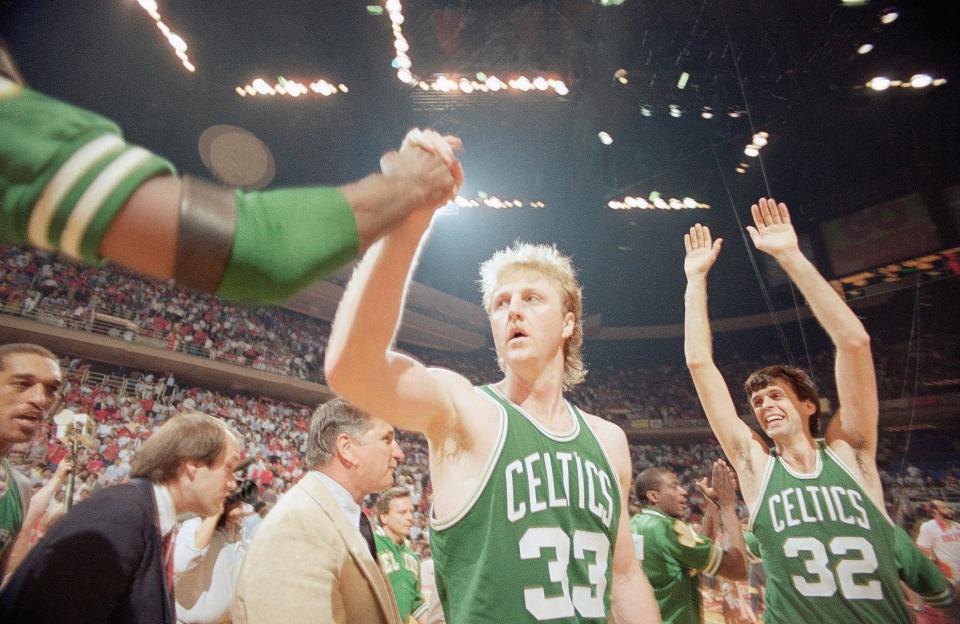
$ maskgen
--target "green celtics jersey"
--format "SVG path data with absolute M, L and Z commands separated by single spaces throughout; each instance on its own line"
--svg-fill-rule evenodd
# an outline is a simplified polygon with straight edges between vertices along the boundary
M 424 605 L 420 589 L 419 559 L 405 541 L 398 545 L 379 528 L 374 534 L 378 558 L 391 583 L 402 622 L 406 622 L 410 614 L 415 614 Z
M 859 622 L 892 624 L 911 621 L 899 583 L 892 522 L 871 501 L 858 481 L 834 452 L 818 440 L 816 467 L 812 474 L 797 474 L 772 450 L 759 495 L 751 511 L 750 527 L 760 543 L 767 583 L 765 623 L 829 622 L 835 624 Z
M 698 534 L 684 521 L 671 517 L 653 509 L 647 508 L 632 518 L 630 524 L 635 552 L 654 591 L 659 607 L 662 620 L 665 624 L 700 624 L 702 620 L 698 571 L 714 575 L 722 562 L 723 554 L 719 546 L 706 537 Z
M 762 551 L 759 543 L 754 533 L 748 531 L 744 531 L 743 536 L 748 555 L 754 559 L 762 559 Z
M 902 528 L 895 527 L 894 540 L 899 577 L 910 589 L 918 594 L 924 602 L 934 607 L 941 608 L 947 606 L 953 602 L 953 590 L 949 582 L 934 562 L 921 551 Z
M 22 525 L 25 508 L 19 485 L 15 477 L 13 470 L 6 459 L 0 459 L 0 469 L 3 473 L 5 490 L 0 497 L 0 558 L 4 553 L 5 549 L 12 544 Z
M 514 624 L 549 622 L 556 624 L 605 623 L 609 619 L 613 553 L 621 509 L 621 494 L 616 472 L 581 412 L 568 403 L 574 427 L 564 434 L 551 433 L 490 386 L 482 386 L 476 391 L 499 407 L 500 420 L 496 446 L 482 476 L 479 490 L 468 504 L 453 517 L 431 520 L 431 548 L 436 568 L 437 589 L 447 622 L 462 624 Z

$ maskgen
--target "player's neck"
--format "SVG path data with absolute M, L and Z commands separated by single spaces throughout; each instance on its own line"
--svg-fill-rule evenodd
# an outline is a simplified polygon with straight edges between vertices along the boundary
M 516 374 L 508 369 L 504 379 L 495 386 L 509 400 L 523 408 L 526 413 L 551 430 L 565 429 L 570 423 L 570 416 L 563 398 L 562 374 L 558 375 L 549 370 L 540 375 L 529 379 Z
M 778 453 L 791 469 L 804 474 L 809 473 L 816 469 L 817 453 L 817 447 L 812 437 L 804 433 L 799 433 L 782 440 L 774 440 Z

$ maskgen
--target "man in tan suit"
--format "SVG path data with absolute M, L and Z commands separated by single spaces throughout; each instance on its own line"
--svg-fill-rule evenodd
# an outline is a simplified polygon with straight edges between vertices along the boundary
M 362 514 L 360 503 L 366 495 L 393 485 L 395 468 L 403 456 L 390 424 L 361 412 L 339 398 L 318 407 L 310 424 L 306 460 L 312 469 L 281 499 L 259 527 L 249 549 L 241 571 L 233 613 L 234 622 L 256 624 L 287 624 L 326 622 L 337 624 L 399 624 L 400 619 L 389 582 L 376 562 L 359 528 Z

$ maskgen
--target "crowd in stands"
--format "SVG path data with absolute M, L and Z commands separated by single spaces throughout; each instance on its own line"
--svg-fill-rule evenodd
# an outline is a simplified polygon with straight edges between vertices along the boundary
M 113 267 L 84 268 L 47 252 L 0 246 L 0 311 L 32 317 L 43 322 L 107 334 L 121 340 L 151 340 L 154 345 L 321 383 L 323 353 L 330 323 L 282 309 L 245 307 L 184 290 Z M 117 377 L 80 360 L 64 360 L 68 376 L 64 404 L 75 411 L 90 414 L 96 422 L 96 444 L 80 449 L 76 497 L 127 478 L 132 457 L 142 440 L 174 412 L 194 409 L 221 416 L 245 435 L 246 455 L 254 459 L 247 472 L 263 489 L 282 493 L 301 477 L 306 432 L 313 408 L 265 398 L 223 394 L 209 389 L 181 387 L 171 375 L 125 371 Z M 701 408 L 682 362 L 640 366 L 593 362 L 586 381 L 568 395 L 573 403 L 627 427 L 706 427 Z M 924 335 L 924 343 L 873 341 L 881 399 L 957 390 L 960 385 L 960 338 L 951 332 Z M 960 470 L 952 463 L 919 466 L 903 463 L 900 438 L 885 436 L 880 451 L 881 473 L 891 502 L 907 526 L 925 513 L 915 494 L 933 487 L 946 497 L 960 497 Z M 709 472 L 709 461 L 722 455 L 714 442 L 679 445 L 639 445 L 632 448 L 636 471 L 653 464 L 671 467 L 691 491 L 691 512 L 695 518 L 701 513 L 693 482 Z M 423 544 L 430 493 L 426 443 L 420 435 L 401 435 L 406 457 L 397 478 L 410 489 L 416 512 L 414 541 Z M 476 384 L 500 378 L 493 350 L 464 354 L 412 349 L 413 354 L 427 363 L 460 371 Z M 38 485 L 49 479 L 66 450 L 48 422 L 36 444 L 21 450 L 21 461 Z M 716 354 L 728 379 L 744 379 L 753 368 L 781 360 L 779 355 L 744 357 Z M 814 352 L 809 367 L 824 397 L 835 406 L 831 352 Z M 922 352 L 922 366 L 917 367 L 916 355 Z M 732 386 L 735 400 L 741 391 Z
M 128 341 L 136 340 L 202 357 L 224 361 L 310 381 L 322 381 L 323 350 L 329 333 L 329 323 L 280 308 L 235 305 L 212 296 L 176 288 L 170 283 L 149 279 L 116 267 L 85 267 L 46 252 L 30 249 L 0 246 L 0 307 L 11 313 L 33 317 L 46 323 L 105 334 Z
M 150 344 L 310 381 L 323 382 L 322 360 L 330 323 L 277 307 L 243 307 L 210 296 L 187 291 L 114 267 L 86 268 L 44 251 L 0 246 L 0 311 L 33 317 L 44 322 L 107 334 L 127 341 L 146 341 Z M 649 366 L 591 363 L 589 378 L 569 395 L 572 401 L 625 426 L 633 421 L 643 426 L 703 426 L 698 400 L 682 362 L 667 362 Z M 960 335 L 935 329 L 912 341 L 873 341 L 881 400 L 960 389 Z M 462 372 L 474 382 L 487 382 L 499 377 L 492 349 L 461 355 L 432 351 L 415 352 L 423 361 Z M 782 355 L 730 354 L 718 349 L 717 358 L 728 379 L 744 379 L 750 371 L 761 365 L 782 361 Z M 809 368 L 824 397 L 835 404 L 832 354 L 822 351 L 811 354 L 809 367 L 804 357 L 799 365 Z M 919 367 L 915 354 L 922 353 Z
M 220 416 L 243 435 L 245 446 L 242 456 L 254 459 L 246 472 L 264 492 L 283 493 L 303 475 L 306 434 L 313 407 L 258 397 L 226 394 L 208 389 L 181 386 L 169 375 L 123 371 L 122 376 L 79 360 L 63 359 L 66 381 L 62 407 L 91 416 L 94 427 L 78 451 L 75 499 L 82 500 L 101 487 L 126 480 L 131 460 L 142 442 L 169 417 L 178 412 L 196 410 Z M 879 461 L 892 512 L 908 529 L 926 516 L 925 502 L 933 497 L 960 499 L 960 462 L 948 460 L 957 455 L 948 442 L 936 447 L 936 436 L 921 437 L 913 446 L 926 452 L 914 455 L 930 455 L 930 448 L 942 450 L 936 465 L 903 463 L 904 434 L 881 437 Z M 634 444 L 631 450 L 635 473 L 653 465 L 671 468 L 690 493 L 691 522 L 701 518 L 703 500 L 693 484 L 709 473 L 712 460 L 723 456 L 718 444 L 711 440 L 682 444 Z M 402 431 L 399 438 L 406 457 L 397 473 L 398 484 L 409 487 L 416 514 L 412 540 L 419 549 L 426 549 L 427 520 L 431 494 L 426 440 L 420 435 Z M 52 477 L 57 464 L 69 453 L 65 444 L 57 438 L 53 421 L 48 419 L 34 443 L 16 448 L 11 458 L 38 488 Z M 50 505 L 63 503 L 62 490 Z M 632 507 L 638 504 L 631 492 Z

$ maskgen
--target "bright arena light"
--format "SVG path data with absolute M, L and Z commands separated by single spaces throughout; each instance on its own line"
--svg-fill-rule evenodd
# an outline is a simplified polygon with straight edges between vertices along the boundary
M 885 90 L 890 87 L 890 79 L 885 77 L 879 76 L 874 78 L 867 82 L 866 86 L 876 91 L 881 91 Z
M 322 79 L 305 84 L 297 80 L 287 79 L 282 76 L 278 76 L 276 82 L 271 82 L 259 77 L 254 79 L 250 84 L 236 87 L 235 92 L 242 97 L 253 96 L 287 96 L 296 98 L 311 93 L 326 97 L 339 93 L 347 93 L 349 90 L 345 84 L 334 84 Z
M 883 24 L 890 24 L 897 20 L 899 16 L 897 12 L 892 10 L 888 10 L 881 15 L 880 19 Z
M 605 145 L 611 145 L 613 142 L 611 135 L 605 131 L 598 132 L 598 137 L 601 143 Z
M 757 146 L 753 145 L 748 145 L 744 150 L 744 154 L 750 157 L 757 157 L 759 154 L 759 150 Z
M 422 90 L 453 94 L 462 93 L 466 94 L 495 93 L 500 91 L 543 92 L 553 91 L 557 96 L 566 96 L 569 92 L 569 88 L 562 80 L 538 76 L 519 75 L 509 79 L 505 82 L 493 76 L 487 76 L 483 71 L 475 73 L 476 81 L 469 76 L 439 74 L 432 80 L 422 78 L 416 75 L 410 55 L 410 45 L 403 33 L 404 16 L 401 0 L 387 0 L 384 5 L 390 21 L 396 54 L 391 63 L 392 67 L 398 70 L 396 74 L 400 81 L 413 87 L 418 87 Z
M 688 196 L 682 199 L 674 198 L 670 198 L 666 200 L 656 191 L 650 192 L 650 200 L 637 196 L 628 195 L 619 200 L 611 200 L 607 202 L 607 206 L 611 209 L 616 210 L 631 210 L 635 209 L 646 210 L 663 210 L 702 209 L 708 209 L 712 206 L 708 204 L 700 202 L 693 198 Z
M 872 51 L 874 48 L 873 44 L 866 43 L 858 47 L 857 54 L 864 55 Z
M 910 81 L 910 85 L 914 88 L 923 88 L 928 86 L 932 84 L 933 79 L 930 75 L 926 74 L 916 74 L 911 77 Z
M 183 67 L 188 71 L 192 73 L 196 71 L 196 67 L 190 60 L 187 54 L 188 45 L 184 39 L 179 35 L 171 30 L 167 24 L 163 22 L 159 10 L 156 0 L 138 0 L 139 5 L 154 21 L 156 26 L 173 50 Z

